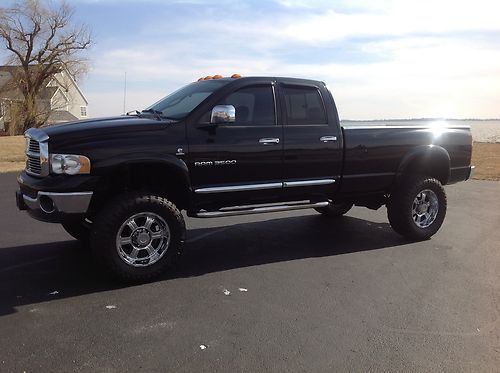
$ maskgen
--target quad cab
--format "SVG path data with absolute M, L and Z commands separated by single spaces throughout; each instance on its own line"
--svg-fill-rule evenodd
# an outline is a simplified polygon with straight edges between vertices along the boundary
M 354 205 L 377 209 L 386 204 L 390 224 L 397 233 L 414 240 L 428 239 L 438 231 L 445 218 L 447 202 L 443 186 L 468 179 L 473 169 L 471 165 L 472 139 L 469 127 L 416 126 L 341 126 L 332 94 L 323 82 L 303 79 L 266 77 L 215 77 L 188 84 L 145 110 L 124 116 L 86 120 L 27 131 L 26 168 L 18 177 L 17 205 L 36 219 L 59 223 L 74 237 L 90 245 L 99 262 L 117 276 L 131 280 L 147 280 L 165 271 L 181 253 L 186 233 L 182 210 L 190 217 L 206 218 L 312 208 L 330 219 L 344 215 Z

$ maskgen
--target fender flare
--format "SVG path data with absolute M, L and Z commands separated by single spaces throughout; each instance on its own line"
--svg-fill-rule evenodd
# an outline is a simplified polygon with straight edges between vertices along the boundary
M 420 145 L 413 149 L 404 156 L 399 164 L 396 174 L 398 178 L 402 175 L 411 163 L 418 159 L 425 163 L 427 158 L 430 162 L 434 162 L 438 159 L 446 164 L 446 173 L 442 181 L 443 185 L 447 183 L 450 177 L 450 173 L 451 161 L 450 156 L 447 150 L 440 146 L 436 145 Z
M 171 168 L 180 175 L 182 176 L 182 182 L 188 187 L 189 193 L 192 190 L 188 167 L 184 161 L 172 155 L 159 155 L 156 153 L 127 153 L 98 161 L 92 164 L 92 169 L 96 175 L 107 175 L 114 170 L 124 167 L 143 164 L 160 164 Z

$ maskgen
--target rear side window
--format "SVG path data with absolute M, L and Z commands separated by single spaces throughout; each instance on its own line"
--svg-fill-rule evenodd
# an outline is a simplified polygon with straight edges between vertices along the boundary
M 243 88 L 230 94 L 221 102 L 218 104 L 233 105 L 236 110 L 236 119 L 234 125 L 275 125 L 274 95 L 271 86 L 254 86 Z
M 288 125 L 327 124 L 327 119 L 322 99 L 318 89 L 313 87 L 285 87 L 283 89 L 287 115 L 287 121 Z

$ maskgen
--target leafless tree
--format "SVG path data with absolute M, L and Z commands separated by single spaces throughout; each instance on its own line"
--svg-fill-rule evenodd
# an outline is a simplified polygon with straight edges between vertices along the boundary
M 36 127 L 44 124 L 48 117 L 47 113 L 42 110 L 37 99 L 50 80 L 55 74 L 64 70 L 76 79 L 86 72 L 88 61 L 83 57 L 84 53 L 92 44 L 92 38 L 88 27 L 82 24 L 76 24 L 73 20 L 74 9 L 65 1 L 37 0 L 20 0 L 10 7 L 0 7 L 0 43 L 3 42 L 5 48 L 3 52 L 6 58 L 4 62 L 8 65 L 19 66 L 20 68 L 11 70 L 17 73 L 10 82 L 15 86 L 6 88 L 18 90 L 22 93 L 22 100 L 16 104 L 19 108 L 15 111 L 19 114 L 15 124 L 15 133 L 23 133 L 27 128 Z

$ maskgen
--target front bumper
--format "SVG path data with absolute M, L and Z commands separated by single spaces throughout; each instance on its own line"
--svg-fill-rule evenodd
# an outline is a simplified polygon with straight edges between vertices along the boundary
M 49 222 L 62 222 L 71 219 L 78 219 L 84 217 L 88 210 L 94 193 L 88 189 L 86 190 L 82 187 L 90 187 L 88 178 L 78 180 L 78 178 L 70 177 L 65 179 L 48 177 L 41 179 L 31 177 L 23 172 L 18 178 L 20 190 L 16 191 L 16 202 L 18 209 L 27 211 L 34 219 Z
M 61 222 L 69 217 L 74 218 L 85 215 L 89 207 L 92 198 L 93 192 L 75 192 L 65 193 L 43 192 L 37 192 L 36 198 L 25 195 L 20 191 L 16 191 L 16 199 L 17 207 L 21 210 L 27 210 L 30 215 L 39 220 L 51 222 Z

